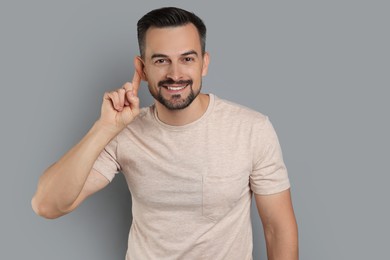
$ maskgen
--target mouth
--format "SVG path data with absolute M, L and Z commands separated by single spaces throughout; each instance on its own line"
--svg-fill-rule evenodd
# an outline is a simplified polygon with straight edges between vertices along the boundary
M 191 84 L 183 84 L 181 85 L 175 84 L 173 85 L 163 85 L 161 86 L 169 91 L 167 92 L 174 93 L 179 92 L 184 89 Z
M 188 86 L 192 87 L 193 81 L 191 80 L 192 79 L 175 81 L 171 79 L 166 79 L 168 80 L 163 80 L 158 83 L 159 88 L 160 86 L 160 91 L 163 90 L 164 90 L 164 92 L 170 95 L 181 95 L 182 92 L 186 91 L 187 88 L 188 90 Z

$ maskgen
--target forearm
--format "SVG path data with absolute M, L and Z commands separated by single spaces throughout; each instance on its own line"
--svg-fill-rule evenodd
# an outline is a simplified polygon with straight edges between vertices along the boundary
M 282 228 L 278 228 L 274 229 L 270 228 L 265 228 L 265 234 L 266 244 L 267 250 L 268 260 L 299 260 L 298 253 L 298 234 L 296 222 L 292 221 L 291 223 L 286 224 L 286 226 Z
M 84 137 L 81 141 L 70 150 L 58 161 L 47 169 L 40 178 L 37 190 L 32 202 L 34 210 L 39 214 L 48 217 L 54 217 L 65 214 L 78 197 L 82 189 L 94 163 L 100 153 L 109 142 L 116 134 L 103 127 L 97 122 Z

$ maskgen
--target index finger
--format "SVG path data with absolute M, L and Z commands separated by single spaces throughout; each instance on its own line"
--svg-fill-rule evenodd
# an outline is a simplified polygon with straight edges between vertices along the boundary
M 136 69 L 134 72 L 134 75 L 132 81 L 133 92 L 136 97 L 138 95 L 138 91 L 141 81 L 141 77 L 138 73 Z

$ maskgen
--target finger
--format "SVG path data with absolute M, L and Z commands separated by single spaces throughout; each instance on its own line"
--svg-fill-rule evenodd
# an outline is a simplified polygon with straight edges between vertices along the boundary
M 140 110 L 139 107 L 140 101 L 139 103 L 139 98 L 137 96 L 133 95 L 129 98 L 130 106 L 130 108 L 132 112 L 133 115 L 136 116 L 138 115 Z
M 111 106 L 112 108 L 113 106 L 113 104 L 110 97 L 110 93 L 106 92 L 107 93 L 104 93 L 103 99 L 103 103 Z
M 120 107 L 119 96 L 117 92 L 115 91 L 113 92 L 111 92 L 107 94 L 108 98 L 111 100 L 112 106 L 115 110 L 120 111 L 121 111 L 123 107 Z
M 133 84 L 129 82 L 126 82 L 123 86 L 123 87 L 125 90 L 125 105 L 128 106 L 130 105 L 131 101 L 130 101 L 132 96 L 135 96 L 133 86 Z
M 133 91 L 133 88 L 132 83 L 128 82 L 124 83 L 126 84 L 123 84 L 122 88 L 124 89 L 126 93 L 129 91 Z
M 133 113 L 139 113 L 139 99 L 134 93 L 133 83 L 127 82 L 123 85 L 123 87 L 125 90 L 125 106 L 130 106 L 131 111 L 132 110 L 134 109 Z
M 121 108 L 123 108 L 125 104 L 125 89 L 121 88 L 122 89 L 118 89 L 117 91 L 119 99 L 119 104 Z
M 129 84 L 131 83 L 127 82 L 126 83 L 122 85 L 122 89 L 124 90 L 124 96 L 123 94 L 124 102 L 124 106 L 129 106 L 129 102 L 127 98 L 126 99 L 126 95 L 128 91 L 132 91 L 131 85 L 130 87 Z
M 134 73 L 132 81 L 133 89 L 135 97 L 136 96 L 138 96 L 138 91 L 141 81 L 141 76 L 139 75 L 137 70 L 135 70 Z

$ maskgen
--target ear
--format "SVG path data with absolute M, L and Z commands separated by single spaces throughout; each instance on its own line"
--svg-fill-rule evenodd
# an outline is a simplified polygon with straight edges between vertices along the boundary
M 205 52 L 203 56 L 202 75 L 202 76 L 206 76 L 208 71 L 209 59 L 209 53 L 207 52 Z
M 145 67 L 144 62 L 140 56 L 136 56 L 134 59 L 134 63 L 135 69 L 140 76 L 141 76 L 141 80 L 146 81 L 147 81 L 147 79 L 146 75 L 144 71 Z

